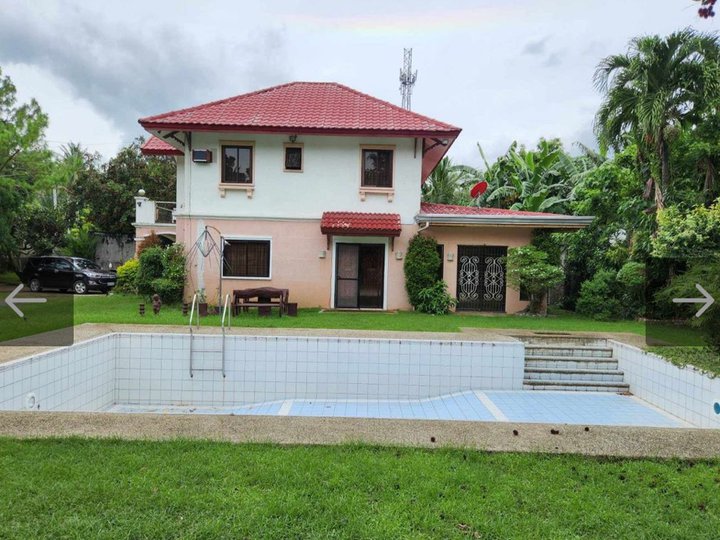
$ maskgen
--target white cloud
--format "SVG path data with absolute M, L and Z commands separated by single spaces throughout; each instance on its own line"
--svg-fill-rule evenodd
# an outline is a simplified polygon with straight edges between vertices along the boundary
M 589 142 L 593 116 L 601 98 L 591 84 L 594 69 L 601 57 L 624 50 L 630 37 L 651 33 L 665 34 L 689 25 L 705 30 L 717 30 L 720 21 L 698 19 L 694 2 L 673 0 L 630 2 L 623 0 L 463 0 L 428 6 L 417 2 L 369 0 L 361 3 L 344 3 L 333 0 L 239 3 L 228 1 L 182 3 L 167 1 L 127 0 L 122 3 L 106 3 L 0 0 L 0 65 L 32 64 L 44 78 L 17 80 L 24 95 L 42 95 L 45 102 L 65 102 L 76 109 L 76 123 L 65 121 L 58 103 L 50 109 L 54 140 L 76 139 L 79 131 L 83 142 L 103 142 L 102 133 L 113 133 L 124 140 L 139 133 L 136 118 L 239 93 L 290 80 L 335 80 L 398 104 L 398 76 L 403 47 L 412 47 L 419 75 L 413 98 L 413 109 L 464 128 L 450 156 L 480 164 L 475 144 L 479 141 L 492 158 L 503 152 L 513 139 L 530 146 L 540 137 L 562 137 L 568 147 L 578 138 Z

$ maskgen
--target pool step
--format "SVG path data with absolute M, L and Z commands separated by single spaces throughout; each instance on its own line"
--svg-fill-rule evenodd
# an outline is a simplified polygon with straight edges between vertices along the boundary
M 525 364 L 526 368 L 547 368 L 570 369 L 589 369 L 614 370 L 618 368 L 618 361 L 614 358 L 573 357 L 573 356 L 525 356 Z
M 525 379 L 522 387 L 526 390 L 581 391 L 625 393 L 629 392 L 629 384 L 623 382 L 603 381 L 591 381 L 575 380 L 571 381 L 563 380 L 533 380 Z
M 525 380 L 538 380 L 545 381 L 549 380 L 560 381 L 589 381 L 624 382 L 624 372 L 614 369 L 589 369 L 567 368 L 539 368 L 526 366 L 525 371 Z
M 526 352 L 526 356 L 569 356 L 587 358 L 612 358 L 613 354 L 613 349 L 609 347 L 592 346 L 570 346 L 548 345 L 526 344 L 525 348 Z
M 577 339 L 570 336 L 555 336 L 551 337 L 539 336 L 518 336 L 525 344 L 525 365 L 523 387 L 528 390 L 604 391 L 624 393 L 629 391 L 629 385 L 624 382 L 624 373 L 618 369 L 618 362 L 611 347 L 608 348 L 606 340 L 590 337 Z

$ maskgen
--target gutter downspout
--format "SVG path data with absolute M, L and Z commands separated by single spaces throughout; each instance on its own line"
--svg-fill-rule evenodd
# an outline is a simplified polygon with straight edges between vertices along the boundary
M 431 222 L 427 221 L 418 229 L 417 233 L 420 233 L 424 231 L 430 227 L 430 223 Z

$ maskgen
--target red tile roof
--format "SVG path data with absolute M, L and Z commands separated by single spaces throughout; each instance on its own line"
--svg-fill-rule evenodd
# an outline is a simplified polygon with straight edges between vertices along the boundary
M 399 236 L 401 232 L 401 223 L 399 214 L 383 213 L 332 212 L 324 212 L 322 216 L 321 225 L 321 230 L 322 234 L 353 236 L 369 235 L 378 236 Z
M 533 212 L 494 208 L 470 206 L 451 205 L 422 202 L 421 205 L 421 213 L 427 215 L 485 215 L 490 216 L 494 215 L 501 216 L 558 216 L 558 214 L 539 212 Z
M 337 83 L 303 82 L 293 82 L 197 106 L 139 119 L 139 123 L 146 129 L 152 129 L 230 131 L 324 133 L 369 135 L 380 134 L 400 136 L 429 136 L 454 138 L 461 132 L 459 128 L 410 111 Z
M 141 153 L 145 155 L 176 155 L 183 156 L 183 152 L 177 149 L 166 142 L 152 135 L 147 141 L 145 141 L 141 147 Z

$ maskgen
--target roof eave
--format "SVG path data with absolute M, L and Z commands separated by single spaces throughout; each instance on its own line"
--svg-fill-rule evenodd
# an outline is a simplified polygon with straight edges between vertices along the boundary
M 416 223 L 428 223 L 432 225 L 456 225 L 499 226 L 526 226 L 544 228 L 583 229 L 592 223 L 594 216 L 568 216 L 560 215 L 554 216 L 490 215 L 467 215 L 445 214 L 419 214 L 415 216 Z
M 413 130 L 391 129 L 363 129 L 341 128 L 307 127 L 279 126 L 228 125 L 187 124 L 177 123 L 169 123 L 146 121 L 140 118 L 139 122 L 142 127 L 147 130 L 176 131 L 205 132 L 233 132 L 256 133 L 278 133 L 311 134 L 358 135 L 377 135 L 401 137 L 457 137 L 461 129 L 443 130 Z

